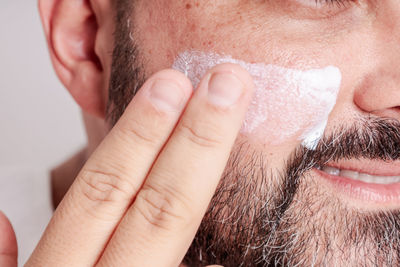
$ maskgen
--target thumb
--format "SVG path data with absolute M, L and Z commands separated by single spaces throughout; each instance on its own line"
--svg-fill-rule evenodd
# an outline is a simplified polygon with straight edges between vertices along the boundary
M 16 237 L 12 226 L 10 222 L 4 214 L 0 210 L 0 266 L 5 267 L 17 267 L 17 261 L 18 251 Z

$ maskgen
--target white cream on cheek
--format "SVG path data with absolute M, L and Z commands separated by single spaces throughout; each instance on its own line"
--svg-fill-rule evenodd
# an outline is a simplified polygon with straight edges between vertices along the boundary
M 295 139 L 301 140 L 303 145 L 310 149 L 314 149 L 323 135 L 327 124 L 328 118 L 336 102 L 342 79 L 340 70 L 336 67 L 330 66 L 320 69 L 313 69 L 305 71 L 285 68 L 275 65 L 260 63 L 252 64 L 227 56 L 197 51 L 189 51 L 179 54 L 172 67 L 186 74 L 196 88 L 200 81 L 207 71 L 218 64 L 227 63 L 233 63 L 238 64 L 248 71 L 252 76 L 255 84 L 255 93 L 246 116 L 241 132 L 250 136 L 265 144 L 277 145 Z

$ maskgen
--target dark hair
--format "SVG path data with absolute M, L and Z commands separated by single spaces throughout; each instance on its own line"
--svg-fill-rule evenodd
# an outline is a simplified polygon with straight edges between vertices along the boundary
M 108 101 L 106 111 L 108 123 L 112 126 L 117 122 L 136 93 L 144 82 L 143 73 L 137 58 L 138 53 L 137 48 L 132 36 L 132 25 L 131 15 L 133 10 L 134 0 L 117 0 L 113 2 L 115 13 L 114 48 L 112 58 L 112 63 L 110 81 L 108 93 Z

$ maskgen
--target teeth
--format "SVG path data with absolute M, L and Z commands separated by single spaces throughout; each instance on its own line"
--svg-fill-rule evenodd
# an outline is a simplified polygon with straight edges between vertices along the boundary
M 356 180 L 360 180 L 360 176 L 358 172 L 351 171 L 347 170 L 341 170 L 339 176 L 345 177 Z
M 327 174 L 349 178 L 354 180 L 358 180 L 366 183 L 381 184 L 389 184 L 400 183 L 400 176 L 376 176 L 358 172 L 347 170 L 342 170 L 335 168 L 327 166 L 326 166 L 322 168 L 322 171 L 326 172 Z
M 324 166 L 323 171 L 331 175 L 338 176 L 339 176 L 340 172 L 340 169 L 335 168 L 331 167 L 327 167 L 329 166 L 325 167 Z

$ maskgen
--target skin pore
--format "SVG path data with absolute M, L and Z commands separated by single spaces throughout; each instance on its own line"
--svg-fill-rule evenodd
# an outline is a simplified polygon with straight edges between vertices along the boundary
M 348 160 L 364 162 L 364 165 L 385 161 L 391 164 L 399 160 L 400 128 L 400 92 L 398 85 L 400 78 L 397 68 L 399 57 L 397 53 L 400 36 L 400 4 L 395 0 L 374 1 L 370 0 L 341 1 L 307 0 L 188 0 L 126 0 L 118 2 L 117 18 L 115 34 L 108 25 L 113 15 L 106 1 L 92 0 L 100 29 L 95 50 L 105 74 L 97 84 L 102 90 L 97 94 L 107 99 L 107 129 L 120 118 L 131 99 L 150 75 L 162 69 L 170 68 L 178 53 L 189 50 L 207 51 L 227 55 L 251 63 L 259 62 L 303 70 L 331 65 L 339 67 L 343 75 L 342 85 L 335 108 L 331 114 L 323 140 L 314 152 L 301 147 L 299 142 L 289 142 L 276 146 L 265 146 L 246 136 L 239 135 L 214 198 L 184 261 L 189 266 L 204 266 L 208 264 L 221 264 L 225 266 L 394 266 L 400 261 L 399 202 L 395 200 L 382 203 L 361 200 L 342 193 L 322 178 L 314 167 L 322 168 L 326 164 Z M 88 130 L 89 140 L 97 140 L 99 126 Z M 87 106 L 82 108 L 101 117 L 101 112 L 94 112 Z M 110 50 L 115 45 L 111 66 Z
M 400 11 L 400 5 L 388 0 L 383 4 L 374 4 L 370 1 L 346 1 L 338 2 L 285 0 L 281 1 L 164 1 L 143 1 L 137 0 L 130 12 L 123 11 L 120 16 L 114 54 L 109 101 L 109 119 L 114 124 L 135 92 L 149 75 L 161 69 L 169 67 L 180 52 L 191 49 L 226 54 L 250 62 L 265 62 L 290 68 L 305 69 L 330 65 L 339 66 L 343 74 L 343 81 L 337 104 L 330 118 L 325 138 L 315 152 L 300 147 L 298 142 L 266 147 L 244 136 L 239 136 L 221 183 L 184 262 L 189 266 L 202 266 L 215 263 L 227 266 L 282 266 L 327 265 L 390 266 L 399 260 L 399 243 L 398 207 L 392 203 L 376 209 L 363 203 L 350 204 L 351 200 L 341 197 L 310 170 L 316 166 L 322 166 L 333 159 L 399 160 L 399 112 L 395 108 L 400 102 L 394 103 L 387 99 L 396 89 L 394 83 L 399 76 L 391 66 L 397 39 L 390 39 L 394 31 L 393 14 Z M 387 91 L 373 100 L 371 92 L 379 89 Z M 120 88 L 132 88 L 123 92 Z

